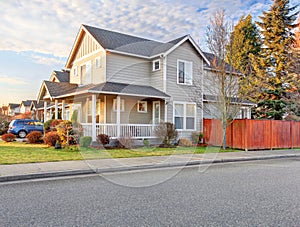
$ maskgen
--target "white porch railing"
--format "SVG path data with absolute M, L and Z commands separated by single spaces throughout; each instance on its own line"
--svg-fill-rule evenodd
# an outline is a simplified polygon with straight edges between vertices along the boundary
M 151 138 L 155 137 L 154 132 L 155 125 L 149 124 L 120 124 L 120 137 L 142 138 Z M 113 138 L 117 138 L 118 136 L 118 129 L 117 124 L 98 124 L 100 123 L 96 124 L 96 135 L 102 134 L 106 134 Z M 90 123 L 82 123 L 83 131 L 85 136 L 92 136 L 92 124 Z

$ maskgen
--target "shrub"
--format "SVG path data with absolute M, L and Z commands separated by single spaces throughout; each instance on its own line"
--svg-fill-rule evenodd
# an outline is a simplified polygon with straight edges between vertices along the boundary
M 0 124 L 0 135 L 6 134 L 7 133 L 10 122 L 8 121 L 2 121 Z
M 50 129 L 53 129 L 51 130 L 56 129 L 57 126 L 62 122 L 64 121 L 60 119 L 54 119 L 56 120 L 52 120 L 50 123 Z
M 45 122 L 44 123 L 44 129 L 45 131 L 50 130 L 50 126 L 52 121 L 54 120 L 51 119 Z
M 162 123 L 157 126 L 154 131 L 154 134 L 161 139 L 164 147 L 172 147 L 172 142 L 177 138 L 178 134 L 177 129 L 176 131 L 175 126 L 174 124 L 169 122 L 164 122 L 166 123 Z
M 59 135 L 63 146 L 67 146 L 71 144 L 76 144 L 76 141 L 74 137 L 73 127 L 71 122 L 66 120 L 65 121 L 61 121 L 56 127 L 57 132 Z
M 80 142 L 79 143 L 81 147 L 86 147 L 90 146 L 90 145 L 92 141 L 92 137 L 88 136 L 83 136 L 85 137 L 80 137 Z
M 16 138 L 17 137 L 13 134 L 9 133 L 2 135 L 2 137 L 1 137 L 3 141 L 8 142 L 13 142 Z
M 119 148 L 131 149 L 133 146 L 133 141 L 131 137 L 120 137 L 122 138 L 118 138 L 116 142 L 116 147 Z
M 97 137 L 98 141 L 103 145 L 105 146 L 106 145 L 110 143 L 110 139 L 108 135 L 104 134 L 99 134 Z
M 199 132 L 193 132 L 192 134 L 192 138 L 193 144 L 198 144 L 202 141 L 203 135 L 203 133 Z
M 50 146 L 55 146 L 56 142 L 56 141 L 60 141 L 60 137 L 58 133 L 53 131 L 54 132 L 49 132 L 45 134 L 44 139 L 44 143 Z
M 42 140 L 42 133 L 38 131 L 33 131 L 29 133 L 26 137 L 28 139 L 29 143 L 40 143 Z
M 145 147 L 149 147 L 150 145 L 150 143 L 148 139 L 144 139 L 143 142 L 143 143 Z
M 183 138 L 179 139 L 178 145 L 181 146 L 185 147 L 189 147 L 193 146 L 193 145 L 190 139 L 186 138 Z

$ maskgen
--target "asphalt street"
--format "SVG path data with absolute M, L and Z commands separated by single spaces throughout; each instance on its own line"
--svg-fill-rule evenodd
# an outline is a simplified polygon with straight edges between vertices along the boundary
M 191 167 L 179 170 L 175 168 L 131 172 L 115 173 L 82 177 L 50 179 L 46 180 L 0 183 L 0 226 L 300 226 L 300 158 L 289 158 L 264 161 L 256 161 L 236 163 L 216 164 L 212 165 L 207 168 Z

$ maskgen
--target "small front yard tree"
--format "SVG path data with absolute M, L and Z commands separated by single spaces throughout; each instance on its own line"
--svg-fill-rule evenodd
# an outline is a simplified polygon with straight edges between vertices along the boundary
M 214 117 L 220 119 L 223 131 L 223 149 L 226 149 L 226 129 L 238 115 L 245 100 L 245 95 L 240 88 L 240 82 L 243 75 L 235 70 L 232 66 L 233 60 L 233 44 L 234 34 L 231 34 L 231 24 L 225 20 L 225 15 L 224 10 L 218 10 L 210 20 L 210 24 L 207 29 L 206 35 L 208 48 L 211 52 L 210 56 L 211 68 L 206 74 L 206 81 L 203 86 L 205 87 L 203 92 L 209 94 L 205 94 L 210 99 L 209 108 L 204 110 L 210 112 L 210 115 L 214 115 Z

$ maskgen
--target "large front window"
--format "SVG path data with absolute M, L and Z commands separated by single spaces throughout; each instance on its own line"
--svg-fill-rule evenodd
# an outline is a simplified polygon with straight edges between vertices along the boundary
M 92 82 L 91 77 L 92 79 L 91 72 L 91 63 L 90 61 L 80 67 L 81 79 L 81 84 L 85 85 L 86 84 L 90 84 Z
M 196 109 L 196 105 L 193 103 L 175 103 L 174 106 L 174 122 L 176 129 L 183 130 L 195 130 Z
M 177 83 L 179 84 L 192 85 L 192 81 L 193 77 L 192 72 L 193 71 L 192 66 L 192 62 L 182 60 L 178 60 L 177 63 Z

